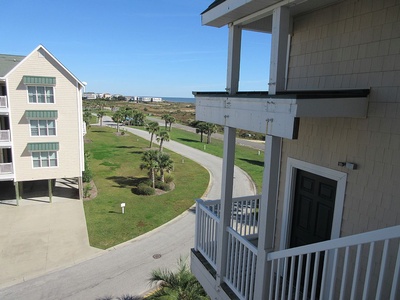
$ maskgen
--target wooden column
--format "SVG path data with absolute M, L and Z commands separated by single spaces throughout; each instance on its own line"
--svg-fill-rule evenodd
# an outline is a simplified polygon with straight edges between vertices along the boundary
M 16 197 L 16 203 L 18 207 L 19 205 L 20 195 L 19 184 L 18 182 L 14 182 Z
M 223 282 L 226 268 L 226 258 L 228 238 L 228 234 L 226 230 L 230 223 L 233 191 L 234 167 L 235 151 L 236 133 L 236 129 L 225 125 L 224 130 L 224 137 L 223 160 L 222 172 L 221 205 L 220 223 L 218 229 L 218 243 L 216 263 L 217 267 L 217 279 L 216 277 L 217 287 L 220 287 Z M 230 95 L 234 95 L 238 91 L 240 66 L 240 55 L 242 30 L 240 26 L 229 24 L 228 57 L 227 80 L 226 90 Z M 230 115 L 225 115 L 225 122 L 228 117 Z
M 288 40 L 290 24 L 290 16 L 289 7 L 280 7 L 275 9 L 273 13 L 272 28 L 271 50 L 270 67 L 270 71 L 269 94 L 276 94 L 277 91 L 281 91 L 285 90 L 285 81 L 287 58 L 287 54 Z
M 282 138 L 267 135 L 266 138 L 265 144 L 263 184 L 261 201 L 259 211 L 259 227 L 260 229 L 258 242 L 257 263 L 254 300 L 261 300 L 268 299 L 268 291 L 271 280 L 271 264 L 267 262 L 266 258 L 267 254 L 273 250 L 274 242 L 278 189 L 280 168 L 281 150 Z
M 48 179 L 48 188 L 49 198 L 49 202 L 52 203 L 52 195 L 53 197 L 52 190 L 52 179 Z
M 230 224 L 232 201 L 234 170 L 236 130 L 236 128 L 226 127 L 224 129 L 224 140 L 223 159 L 222 174 L 221 207 L 220 221 L 218 229 L 218 243 L 216 263 L 217 267 L 217 284 L 218 288 L 222 284 L 225 273 L 226 267 L 228 235 L 226 229 Z

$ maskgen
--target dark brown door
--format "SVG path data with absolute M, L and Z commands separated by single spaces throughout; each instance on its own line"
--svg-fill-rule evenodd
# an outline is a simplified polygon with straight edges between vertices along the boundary
M 330 239 L 331 233 L 337 183 L 337 182 L 327 178 L 298 169 L 296 179 L 294 203 L 291 232 L 290 247 L 296 247 L 324 241 Z M 324 257 L 321 253 L 318 269 L 318 278 L 316 278 L 317 288 L 317 300 L 320 290 Z M 304 257 L 300 281 L 302 294 L 304 292 L 305 270 L 307 259 Z M 311 254 L 310 261 L 311 270 L 314 269 L 315 256 Z M 311 291 L 311 283 L 313 280 L 311 271 L 307 294 L 310 295 Z M 289 266 L 294 262 L 296 271 L 298 266 L 298 261 L 295 257 L 294 261 L 290 260 Z
M 329 240 L 331 235 L 332 224 L 335 201 L 337 182 L 333 180 L 298 169 L 297 173 L 292 223 L 290 247 L 295 247 L 319 242 Z

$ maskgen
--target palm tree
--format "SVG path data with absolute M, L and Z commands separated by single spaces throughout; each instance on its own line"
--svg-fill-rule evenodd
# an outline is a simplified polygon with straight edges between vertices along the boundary
M 162 131 L 161 131 L 157 134 L 157 138 L 156 138 L 159 143 L 160 143 L 159 147 L 159 151 L 162 152 L 162 148 L 163 144 L 164 141 L 168 141 L 170 140 L 170 136 L 168 132 L 164 130 Z
M 106 114 L 105 111 L 100 110 L 97 114 L 97 118 L 98 117 L 100 122 L 100 126 L 103 126 L 103 116 Z
M 161 181 L 164 182 L 164 176 L 165 172 L 170 172 L 173 168 L 173 162 L 168 153 L 160 152 L 157 158 L 158 160 L 158 168 L 160 172 Z
M 204 290 L 196 278 L 190 271 L 186 261 L 180 258 L 178 262 L 178 269 L 175 273 L 167 269 L 159 269 L 152 271 L 149 281 L 153 284 L 158 283 L 160 288 L 154 293 L 146 298 L 150 300 L 157 299 L 187 300 L 198 300 L 209 299 Z
M 201 144 L 203 141 L 203 134 L 206 133 L 207 129 L 206 127 L 206 123 L 204 122 L 198 122 L 196 125 L 196 133 L 200 133 L 201 137 Z
M 156 134 L 159 130 L 159 124 L 156 122 L 149 122 L 146 126 L 146 130 L 151 134 L 150 143 L 150 149 L 152 146 L 154 134 Z
M 143 126 L 145 123 L 145 114 L 142 112 L 138 111 L 134 111 L 133 118 L 133 125 L 138 126 Z
M 90 111 L 86 110 L 83 115 L 83 121 L 84 121 L 86 125 L 86 129 L 90 128 L 90 123 L 92 115 L 92 113 Z
M 164 114 L 161 118 L 162 119 L 165 121 L 165 128 L 166 130 L 168 125 L 169 119 L 171 116 L 168 114 Z
M 117 132 L 119 132 L 119 125 L 124 119 L 124 114 L 119 110 L 117 111 L 113 114 L 112 120 L 115 122 L 116 122 L 117 126 Z
M 206 129 L 205 133 L 207 134 L 207 144 L 210 144 L 211 142 L 211 134 L 216 132 L 217 130 L 217 126 L 215 124 L 211 123 L 205 123 L 205 127 Z
M 159 151 L 155 150 L 149 150 L 145 152 L 144 151 L 142 158 L 141 157 L 142 162 L 140 166 L 141 170 L 145 169 L 149 170 L 149 176 L 152 182 L 152 187 L 155 188 L 155 184 L 156 172 L 159 167 L 158 163 L 158 159 Z
M 169 126 L 169 131 L 171 131 L 171 127 L 172 125 L 176 120 L 173 116 L 169 116 L 168 120 Z

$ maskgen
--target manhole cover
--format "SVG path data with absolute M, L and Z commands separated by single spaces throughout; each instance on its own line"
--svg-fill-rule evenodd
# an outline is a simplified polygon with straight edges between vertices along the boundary
M 157 259 L 161 258 L 161 254 L 154 254 L 152 257 L 155 259 Z

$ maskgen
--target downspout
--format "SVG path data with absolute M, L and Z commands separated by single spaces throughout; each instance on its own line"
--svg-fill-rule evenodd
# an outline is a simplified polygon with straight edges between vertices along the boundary
M 288 75 L 289 67 L 290 57 L 291 43 L 292 35 L 290 34 L 288 35 L 287 50 L 286 64 L 285 71 L 285 92 L 288 88 Z

